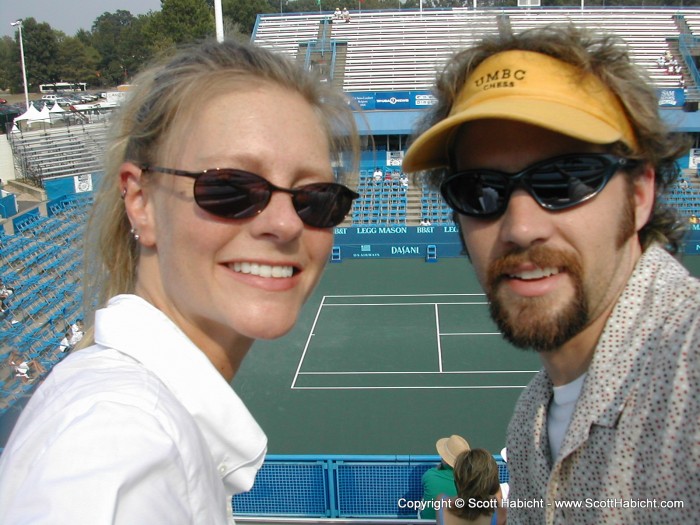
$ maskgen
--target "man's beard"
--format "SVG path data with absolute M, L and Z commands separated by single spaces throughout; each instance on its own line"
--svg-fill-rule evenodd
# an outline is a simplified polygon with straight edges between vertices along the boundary
M 583 267 L 580 262 L 573 254 L 539 245 L 525 250 L 515 250 L 493 262 L 488 270 L 486 292 L 489 299 L 491 316 L 507 340 L 514 345 L 521 348 L 531 348 L 539 352 L 550 352 L 556 350 L 583 330 L 590 321 L 589 298 L 584 285 Z M 521 263 L 531 263 L 540 268 L 554 267 L 566 272 L 572 283 L 574 292 L 573 297 L 554 311 L 550 309 L 548 297 L 534 297 L 514 299 L 507 302 L 497 293 L 506 275 L 513 272 Z M 635 224 L 634 202 L 631 183 L 623 206 L 615 244 L 618 251 L 636 233 Z M 617 264 L 614 260 L 609 264 Z
M 583 284 L 583 271 L 581 265 L 575 257 L 565 252 L 553 250 L 540 245 L 525 251 L 513 252 L 495 261 L 489 269 L 487 292 L 490 302 L 490 313 L 507 341 L 520 348 L 531 348 L 540 352 L 548 352 L 557 349 L 583 329 L 588 323 L 588 303 Z M 541 268 L 554 267 L 566 272 L 572 282 L 574 290 L 573 297 L 555 311 L 551 311 L 548 297 L 537 297 L 519 298 L 506 301 L 498 292 L 505 274 L 511 273 L 523 262 L 529 262 Z

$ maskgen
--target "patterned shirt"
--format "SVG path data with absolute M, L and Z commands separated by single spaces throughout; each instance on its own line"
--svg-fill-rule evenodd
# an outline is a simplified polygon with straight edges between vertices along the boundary
M 509 524 L 675 524 L 700 523 L 700 281 L 694 278 L 667 252 L 655 245 L 644 253 L 631 276 L 602 333 L 558 456 L 552 463 L 547 434 L 547 412 L 552 394 L 552 384 L 544 371 L 539 372 L 520 396 L 508 429 L 507 443 L 510 475 Z

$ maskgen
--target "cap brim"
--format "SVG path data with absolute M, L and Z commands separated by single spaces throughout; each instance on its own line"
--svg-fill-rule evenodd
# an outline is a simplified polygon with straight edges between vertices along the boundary
M 451 135 L 460 125 L 471 121 L 483 119 L 502 119 L 519 121 L 537 126 L 584 141 L 597 144 L 608 144 L 621 140 L 622 134 L 615 127 L 592 115 L 587 111 L 549 100 L 533 100 L 532 98 L 512 97 L 508 99 L 501 98 L 481 103 L 458 113 L 439 122 L 415 139 L 404 157 L 402 168 L 403 172 L 412 172 L 448 166 L 449 160 L 449 151 Z

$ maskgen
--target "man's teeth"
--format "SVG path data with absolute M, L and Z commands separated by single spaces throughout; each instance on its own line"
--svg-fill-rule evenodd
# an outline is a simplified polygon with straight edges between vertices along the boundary
M 516 274 L 511 274 L 510 277 L 519 279 L 524 280 L 530 280 L 539 279 L 550 276 L 555 275 L 559 273 L 559 268 L 537 268 L 532 270 L 520 272 Z
M 269 278 L 288 278 L 293 276 L 293 266 L 275 266 L 263 264 L 244 262 L 237 262 L 233 264 L 233 270 L 236 272 Z

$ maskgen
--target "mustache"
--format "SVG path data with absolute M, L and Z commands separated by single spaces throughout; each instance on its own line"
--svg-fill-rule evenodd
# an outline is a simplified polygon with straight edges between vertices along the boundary
M 579 277 L 582 273 L 581 263 L 575 255 L 569 252 L 540 245 L 524 249 L 520 248 L 515 249 L 492 262 L 488 270 L 487 281 L 492 289 L 509 275 L 515 273 L 524 265 L 529 264 L 541 268 L 552 267 L 561 269 Z

